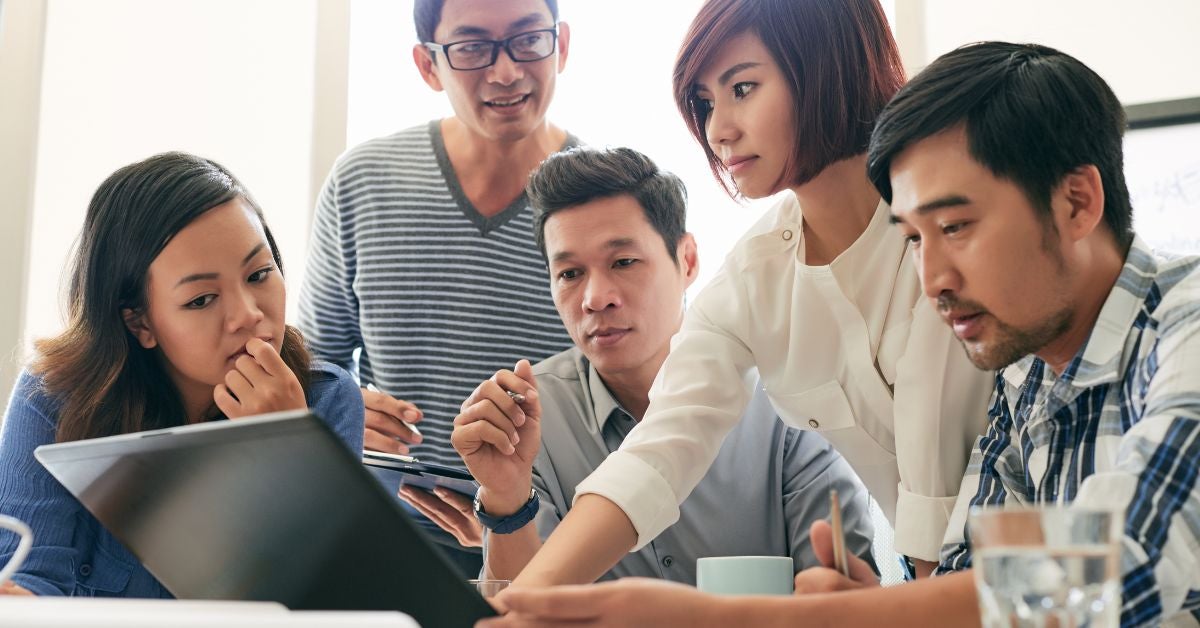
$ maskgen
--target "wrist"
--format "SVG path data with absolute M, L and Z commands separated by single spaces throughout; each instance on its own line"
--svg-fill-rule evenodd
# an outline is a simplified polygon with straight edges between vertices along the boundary
M 491 516 L 501 518 L 510 516 L 524 507 L 530 498 L 532 487 L 531 482 L 524 482 L 511 489 L 502 491 L 489 490 L 486 486 L 481 486 L 478 492 L 478 498 L 484 512 Z
M 474 514 L 479 523 L 493 533 L 503 535 L 511 534 L 525 527 L 533 521 L 540 508 L 540 502 L 537 493 L 531 488 L 529 492 L 529 496 L 522 507 L 510 514 L 499 516 L 489 513 L 482 503 L 478 491 L 473 502 Z

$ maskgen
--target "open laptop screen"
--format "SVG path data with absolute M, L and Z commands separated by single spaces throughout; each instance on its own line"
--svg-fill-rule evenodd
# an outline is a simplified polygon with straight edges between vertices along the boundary
M 354 456 L 316 416 L 292 412 L 242 420 L 218 422 L 40 447 L 34 455 L 178 599 L 274 600 L 294 609 L 401 610 L 427 626 L 471 625 L 477 619 L 494 614 L 490 606 L 458 575 Z

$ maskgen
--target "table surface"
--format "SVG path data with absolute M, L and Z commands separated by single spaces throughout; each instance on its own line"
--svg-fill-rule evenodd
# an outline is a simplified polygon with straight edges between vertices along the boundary
M 167 625 L 183 628 L 218 627 L 223 628 L 300 628 L 335 626 L 353 628 L 420 628 L 410 616 L 397 612 L 291 611 L 279 604 L 267 602 L 188 601 L 6 596 L 0 596 L 0 612 L 5 628 L 65 628 L 86 625 L 90 628 L 147 628 Z

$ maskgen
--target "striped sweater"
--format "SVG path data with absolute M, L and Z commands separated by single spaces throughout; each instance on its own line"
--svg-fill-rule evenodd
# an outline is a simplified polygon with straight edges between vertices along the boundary
M 550 296 L 546 265 L 532 237 L 532 211 L 524 194 L 496 216 L 483 217 L 464 194 L 446 152 L 438 120 L 355 146 L 339 159 L 322 190 L 315 213 L 308 266 L 300 297 L 299 324 L 317 357 L 356 372 L 362 384 L 373 383 L 384 392 L 416 404 L 425 414 L 420 426 L 425 440 L 411 450 L 421 460 L 462 467 L 462 461 L 449 443 L 452 422 L 466 396 L 499 368 L 511 368 L 521 357 L 536 362 L 572 346 Z M 569 135 L 566 146 L 578 143 Z

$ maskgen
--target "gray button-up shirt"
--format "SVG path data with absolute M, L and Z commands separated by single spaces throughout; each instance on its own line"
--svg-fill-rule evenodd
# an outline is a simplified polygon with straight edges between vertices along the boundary
M 829 516 L 829 489 L 836 488 L 841 499 L 848 551 L 866 557 L 873 533 L 865 489 L 849 466 L 820 435 L 787 427 L 776 415 L 760 386 L 740 421 L 725 440 L 713 465 L 681 507 L 680 519 L 642 549 L 628 555 L 601 579 L 636 576 L 661 578 L 694 585 L 696 559 L 711 556 L 758 555 L 792 556 L 796 571 L 819 564 L 810 547 L 808 529 L 813 521 Z M 542 502 L 536 521 L 541 538 L 547 538 L 571 506 L 577 485 L 617 448 L 637 422 L 620 406 L 583 353 L 574 347 L 534 366 L 542 409 L 542 447 L 534 466 L 533 484 Z

